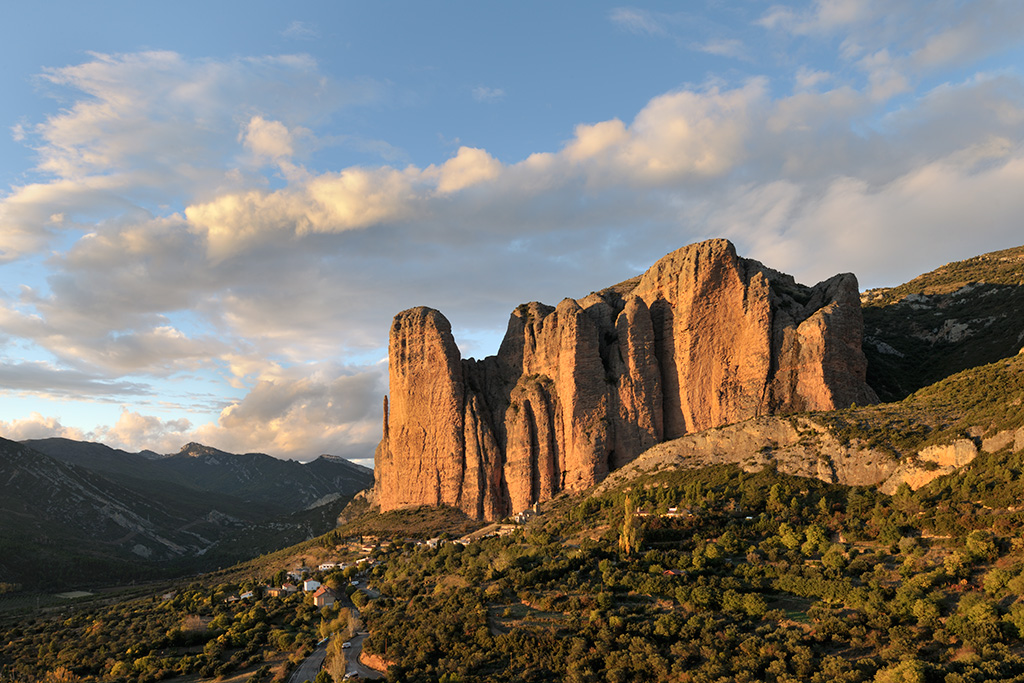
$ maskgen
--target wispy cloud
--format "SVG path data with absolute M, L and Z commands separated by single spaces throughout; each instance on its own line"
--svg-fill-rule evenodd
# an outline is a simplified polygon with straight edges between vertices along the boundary
M 473 98 L 479 102 L 495 102 L 504 99 L 506 92 L 501 88 L 494 88 L 483 86 L 479 86 L 472 89 Z
M 692 48 L 698 51 L 719 56 L 742 60 L 750 59 L 745 44 L 740 39 L 723 39 L 721 40 L 713 40 L 700 44 L 695 44 Z
M 319 32 L 315 25 L 305 22 L 296 20 L 291 22 L 286 29 L 282 30 L 282 35 L 287 38 L 295 40 L 316 40 L 319 36 Z
M 620 7 L 612 10 L 609 15 L 610 20 L 617 25 L 635 34 L 643 34 L 655 36 L 666 36 L 667 32 L 663 23 L 664 16 L 650 11 L 628 7 Z

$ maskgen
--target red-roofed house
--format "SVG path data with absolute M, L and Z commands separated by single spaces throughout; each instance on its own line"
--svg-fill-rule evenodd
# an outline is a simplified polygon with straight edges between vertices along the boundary
M 336 602 L 337 597 L 333 590 L 332 590 L 326 586 L 321 586 L 313 593 L 313 599 L 315 607 L 330 607 Z

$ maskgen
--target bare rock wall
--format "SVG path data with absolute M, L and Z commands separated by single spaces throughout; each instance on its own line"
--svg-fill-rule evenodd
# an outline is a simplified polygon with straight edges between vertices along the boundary
M 578 300 L 565 299 L 555 308 L 534 302 L 515 308 L 498 355 L 479 361 L 461 359 L 446 318 L 429 308 L 414 308 L 396 315 L 390 340 L 390 404 L 382 441 L 376 452 L 377 498 L 382 510 L 421 504 L 451 504 L 478 518 L 497 519 L 564 492 L 585 490 L 662 441 L 765 415 L 806 410 L 828 410 L 876 400 L 864 380 L 866 365 L 861 349 L 862 323 L 856 278 L 846 273 L 809 288 L 755 261 L 738 257 L 731 242 L 711 239 L 670 253 L 639 277 Z

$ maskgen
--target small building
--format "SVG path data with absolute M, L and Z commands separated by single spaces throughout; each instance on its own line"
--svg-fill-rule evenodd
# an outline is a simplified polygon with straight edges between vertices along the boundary
M 284 583 L 281 587 L 282 591 L 287 594 L 294 593 L 298 591 L 298 587 L 292 583 L 288 582 L 289 583 Z
M 318 568 L 320 572 L 324 572 L 331 571 L 337 568 L 339 564 L 331 562 L 325 562 L 327 563 L 321 563 Z
M 321 587 L 321 583 L 313 579 L 308 579 L 303 582 L 303 590 L 306 592 L 316 591 L 317 589 Z
M 316 607 L 328 607 L 333 606 L 336 601 L 337 597 L 333 590 L 332 590 L 326 586 L 321 586 L 313 593 L 313 602 Z
M 285 593 L 283 587 L 268 587 L 265 591 L 266 595 L 270 597 L 282 597 Z
M 254 597 L 254 591 L 250 590 L 240 594 L 239 599 L 244 600 L 249 599 L 253 599 Z
M 312 571 L 307 567 L 302 567 L 293 569 L 288 572 L 288 577 L 295 581 L 300 581 L 308 574 Z
M 534 503 L 532 507 L 521 511 L 514 516 L 514 521 L 518 524 L 524 524 L 539 514 L 539 507 L 537 503 Z

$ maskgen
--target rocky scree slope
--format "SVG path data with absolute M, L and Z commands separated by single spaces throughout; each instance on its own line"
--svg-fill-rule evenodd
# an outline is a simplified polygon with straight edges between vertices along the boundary
M 385 398 L 383 437 L 375 453 L 376 500 L 382 511 L 417 505 L 452 505 L 479 519 L 498 519 L 562 492 L 586 490 L 657 443 L 692 433 L 773 413 L 834 409 L 877 400 L 865 381 L 866 361 L 861 349 L 862 321 L 856 277 L 845 273 L 808 288 L 756 261 L 738 257 L 731 242 L 713 239 L 679 249 L 660 260 L 643 275 L 578 300 L 565 299 L 555 308 L 534 302 L 517 307 L 497 355 L 480 360 L 462 359 L 446 319 L 436 310 L 420 307 L 396 315 L 389 342 L 390 402 Z

